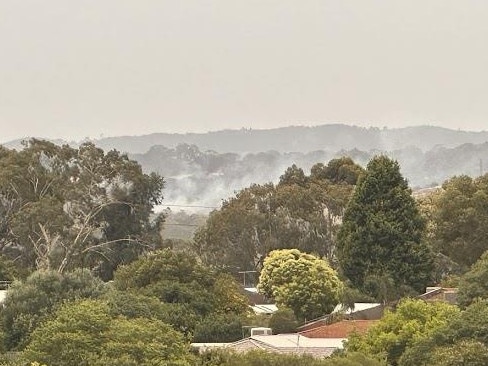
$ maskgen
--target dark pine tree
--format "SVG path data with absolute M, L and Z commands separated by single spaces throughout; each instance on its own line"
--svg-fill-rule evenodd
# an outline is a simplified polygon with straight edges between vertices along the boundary
M 421 240 L 425 224 L 420 214 L 407 183 L 400 173 L 399 164 L 385 156 L 376 156 L 369 162 L 366 171 L 360 179 L 352 198 L 346 209 L 341 228 L 338 235 L 337 256 L 342 271 L 357 289 L 380 300 L 386 301 L 408 293 L 424 291 L 430 280 L 433 265 L 431 251 Z

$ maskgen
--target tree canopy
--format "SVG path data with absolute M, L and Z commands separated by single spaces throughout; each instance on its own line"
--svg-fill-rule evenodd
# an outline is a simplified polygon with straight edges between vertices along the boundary
M 28 343 L 31 333 L 59 306 L 65 301 L 86 298 L 98 298 L 106 292 L 106 285 L 99 279 L 95 277 L 88 271 L 78 270 L 61 274 L 54 271 L 43 271 L 35 272 L 28 277 L 25 282 L 15 282 L 11 285 L 0 313 L 5 345 L 6 349 L 11 350 L 21 349 Z
M 259 280 L 258 289 L 267 296 L 274 299 L 278 304 L 292 309 L 298 319 L 313 319 L 330 313 L 340 300 L 343 286 L 336 273 L 325 261 L 310 254 L 303 253 L 296 249 L 284 249 L 271 252 L 265 260 Z
M 197 258 L 190 254 L 164 249 L 147 254 L 130 264 L 120 267 L 116 272 L 113 283 L 115 288 L 120 291 L 130 292 L 159 299 L 175 318 L 166 320 L 177 329 L 185 333 L 192 333 L 198 322 L 208 317 L 213 317 L 228 314 L 245 314 L 248 310 L 247 300 L 241 292 L 239 287 L 234 278 L 226 274 L 216 272 L 198 262 Z
M 381 300 L 385 300 L 413 290 L 419 292 L 423 291 L 430 280 L 432 269 L 432 258 L 430 250 L 421 240 L 425 225 L 406 181 L 401 175 L 398 163 L 385 156 L 377 156 L 368 163 L 365 173 L 360 179 L 352 197 L 346 208 L 342 225 L 338 234 L 337 255 L 342 271 L 356 288 Z
M 427 339 L 439 328 L 447 323 L 451 317 L 455 316 L 460 312 L 455 306 L 440 302 L 427 303 L 421 300 L 406 299 L 400 302 L 394 311 L 387 311 L 381 320 L 375 325 L 363 336 L 356 334 L 351 335 L 346 346 L 348 351 L 358 351 L 374 357 L 381 357 L 387 360 L 389 365 L 397 365 L 400 358 L 406 350 L 420 340 Z
M 296 248 L 305 252 L 314 253 L 332 260 L 335 244 L 335 234 L 346 204 L 362 168 L 355 164 L 349 159 L 344 158 L 332 160 L 327 166 L 319 163 L 313 167 L 310 176 L 305 175 L 302 169 L 293 165 L 284 172 L 276 186 L 272 184 L 259 185 L 255 184 L 238 192 L 236 196 L 224 201 L 222 208 L 211 213 L 205 226 L 197 231 L 194 238 L 196 252 L 209 264 L 222 266 L 235 270 L 260 270 L 267 255 L 271 250 Z
M 158 220 L 153 221 L 151 217 L 153 205 L 160 203 L 162 198 L 163 179 L 156 174 L 144 174 L 139 164 L 114 150 L 106 153 L 91 143 L 83 143 L 77 148 L 56 145 L 47 141 L 31 140 L 21 151 L 0 149 L 0 249 L 3 254 L 15 260 L 21 267 L 56 270 L 60 272 L 77 267 L 97 268 L 102 277 L 109 278 L 118 264 L 131 261 L 158 238 Z
M 55 313 L 53 318 L 47 321 L 34 331 L 29 344 L 21 357 L 30 363 L 35 361 L 54 366 L 98 366 L 110 364 L 141 366 L 160 364 L 178 366 L 191 365 L 192 356 L 189 351 L 189 346 L 181 335 L 169 326 L 155 319 L 138 318 L 128 319 L 122 317 L 112 318 L 107 304 L 98 300 L 84 300 L 65 304 Z
M 443 185 L 443 189 L 436 202 L 436 208 L 433 218 L 434 231 L 433 240 L 434 247 L 440 252 L 446 255 L 466 270 L 479 259 L 482 254 L 488 250 L 488 174 L 474 179 L 467 176 L 457 176 L 446 181 Z

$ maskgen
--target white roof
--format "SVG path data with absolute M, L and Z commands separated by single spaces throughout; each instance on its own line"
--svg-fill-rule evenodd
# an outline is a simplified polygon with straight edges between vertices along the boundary
M 350 314 L 361 311 L 377 307 L 381 305 L 381 303 L 354 303 L 354 307 L 350 308 L 343 304 L 338 304 L 334 309 L 332 313 L 336 313 L 341 312 L 345 314 Z
M 5 301 L 7 294 L 7 290 L 0 290 L 0 303 L 3 303 Z
M 343 344 L 344 338 L 309 338 L 305 336 L 295 333 L 293 334 L 265 335 L 255 335 L 250 338 L 261 342 L 277 348 L 291 347 L 310 348 L 334 348 L 343 349 Z

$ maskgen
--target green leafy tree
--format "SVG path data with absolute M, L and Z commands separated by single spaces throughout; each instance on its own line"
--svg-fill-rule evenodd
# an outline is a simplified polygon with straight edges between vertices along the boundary
M 251 351 L 244 353 L 235 353 L 224 350 L 214 350 L 206 352 L 200 356 L 197 365 L 200 366 L 232 366 L 236 365 L 243 366 L 301 366 L 305 365 L 310 366 L 386 366 L 386 364 L 373 358 L 364 355 L 359 353 L 352 353 L 335 357 L 335 356 L 324 359 L 322 359 L 306 355 L 280 354 L 271 352 L 259 351 Z
M 429 366 L 435 362 L 455 362 L 455 359 L 466 352 L 459 349 L 463 343 L 472 349 L 474 353 L 470 358 L 479 360 L 485 357 L 486 348 L 480 348 L 478 342 L 488 347 L 488 303 L 486 299 L 474 302 L 463 311 L 446 318 L 444 324 L 434 330 L 429 337 L 417 340 L 403 355 L 400 361 L 400 366 Z
M 156 174 L 144 174 L 139 164 L 114 150 L 106 153 L 91 143 L 84 143 L 77 149 L 39 140 L 31 140 L 21 151 L 1 149 L 0 154 L 0 213 L 4 216 L 0 220 L 0 249 L 4 255 L 14 259 L 23 267 L 38 269 L 52 269 L 61 272 L 78 267 L 96 268 L 103 277 L 108 279 L 118 264 L 131 261 L 157 239 L 161 221 L 151 219 L 153 205 L 161 203 L 164 180 Z
M 433 216 L 434 231 L 433 236 L 433 242 L 435 249 L 447 256 L 466 270 L 479 259 L 482 254 L 488 250 L 488 174 L 475 179 L 465 176 L 454 177 L 443 184 L 443 189 L 436 202 L 436 209 Z
M 23 353 L 23 358 L 30 363 L 36 360 L 52 366 L 61 366 L 79 365 L 94 366 L 111 364 L 134 366 L 139 365 L 146 366 L 158 364 L 179 366 L 190 365 L 193 358 L 189 352 L 189 346 L 184 340 L 182 335 L 174 330 L 170 326 L 155 319 L 140 318 L 128 319 L 121 317 L 111 318 L 109 307 L 106 303 L 96 300 L 84 300 L 65 304 L 55 313 L 53 318 L 47 321 L 34 331 L 31 341 Z
M 190 337 L 201 317 L 199 317 L 187 304 L 169 303 L 161 302 L 157 297 L 144 295 L 134 291 L 124 291 L 112 290 L 102 297 L 109 305 L 110 311 L 112 317 L 123 316 L 129 319 L 138 318 L 156 319 L 170 325 L 176 330 Z
M 264 259 L 271 250 L 295 248 L 308 253 L 315 253 L 330 260 L 334 259 L 335 236 L 345 206 L 349 199 L 354 186 L 349 182 L 355 182 L 357 178 L 351 178 L 349 172 L 361 171 L 360 167 L 345 159 L 337 161 L 333 160 L 326 166 L 319 164 L 313 167 L 310 176 L 305 175 L 302 169 L 294 165 L 286 170 L 278 184 L 253 185 L 238 192 L 236 196 L 224 201 L 222 208 L 211 213 L 205 226 L 196 231 L 194 238 L 196 253 L 208 263 L 217 266 L 227 267 L 234 271 L 239 270 L 261 270 Z
M 427 339 L 439 328 L 446 324 L 450 319 L 459 313 L 458 307 L 440 302 L 427 303 L 421 300 L 406 299 L 400 302 L 395 311 L 387 311 L 383 318 L 364 335 L 354 334 L 350 336 L 346 347 L 348 352 L 353 351 L 361 352 L 367 355 L 384 357 L 387 361 L 389 365 L 397 365 L 400 358 L 405 351 L 407 349 L 420 340 Z
M 285 308 L 281 308 L 274 312 L 271 316 L 269 320 L 269 327 L 273 330 L 273 334 L 291 333 L 295 333 L 297 328 L 299 324 L 297 319 L 292 309 Z
M 488 252 L 485 252 L 477 262 L 473 264 L 472 268 L 461 277 L 459 283 L 459 288 L 457 296 L 458 303 L 464 307 L 469 305 L 478 299 L 488 299 Z
M 217 314 L 211 315 L 203 319 L 196 325 L 193 336 L 193 342 L 208 342 L 206 343 L 215 342 L 233 342 L 243 338 L 243 324 L 240 316 L 233 314 Z
M 8 350 L 15 350 L 22 349 L 28 342 L 31 334 L 63 301 L 84 298 L 96 298 L 102 295 L 106 290 L 106 285 L 99 279 L 93 276 L 89 271 L 77 270 L 78 271 L 61 274 L 54 271 L 45 271 L 35 272 L 28 277 L 25 282 L 14 282 L 10 288 L 0 313 L 5 345 Z
M 258 289 L 267 296 L 274 299 L 278 304 L 292 309 L 298 319 L 312 319 L 330 313 L 339 301 L 343 287 L 342 283 L 339 279 L 336 272 L 330 267 L 326 261 L 312 255 L 301 252 L 296 249 L 273 250 L 265 260 L 263 269 L 260 275 Z
M 435 349 L 433 354 L 429 362 L 430 366 L 463 366 L 467 365 L 472 366 L 486 366 L 488 363 L 488 347 L 484 344 L 478 341 L 468 340 L 463 340 L 451 346 L 442 347 Z
M 104 340 L 102 336 L 109 328 L 111 319 L 109 315 L 108 306 L 95 300 L 86 300 L 72 304 L 67 303 L 58 310 L 53 319 L 44 323 L 34 331 L 29 344 L 22 354 L 28 363 L 37 361 L 51 366 L 90 365 L 94 363 L 100 353 Z
M 230 276 L 218 273 L 198 262 L 195 256 L 186 253 L 176 252 L 169 249 L 165 249 L 150 253 L 127 265 L 120 267 L 117 271 L 114 278 L 114 287 L 118 290 L 156 298 L 164 305 L 164 309 L 171 318 L 162 318 L 168 323 L 172 324 L 177 329 L 186 333 L 192 333 L 196 324 L 196 319 L 202 319 L 208 316 L 215 316 L 219 314 L 245 314 L 248 310 L 247 301 L 234 279 Z
M 388 294 L 381 296 L 380 289 L 370 284 L 386 277 L 396 289 L 404 289 L 400 292 L 408 292 L 410 288 L 419 292 L 423 291 L 430 280 L 433 266 L 431 253 L 428 247 L 421 240 L 425 225 L 406 181 L 401 175 L 398 163 L 385 156 L 377 156 L 369 162 L 365 173 L 359 181 L 353 196 L 346 209 L 338 237 L 337 255 L 342 271 L 355 287 L 366 293 L 382 300 L 390 298 Z
M 343 184 L 356 185 L 360 175 L 364 173 L 364 169 L 358 165 L 349 157 L 343 157 L 339 158 L 333 159 L 326 165 L 319 163 L 314 165 L 311 169 L 311 179 L 327 180 L 335 184 Z

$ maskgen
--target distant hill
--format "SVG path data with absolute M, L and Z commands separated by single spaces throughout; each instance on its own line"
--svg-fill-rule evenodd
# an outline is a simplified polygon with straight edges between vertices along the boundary
M 438 146 L 425 152 L 415 146 L 392 150 L 375 150 L 364 151 L 357 149 L 333 151 L 317 150 L 309 153 L 268 151 L 264 152 L 243 154 L 231 153 L 218 153 L 214 151 L 201 151 L 196 145 L 180 144 L 175 149 L 162 146 L 154 146 L 146 154 L 132 154 L 131 157 L 139 162 L 146 171 L 155 171 L 164 176 L 167 183 L 164 194 L 166 204 L 201 205 L 211 207 L 219 206 L 222 200 L 232 196 L 234 192 L 255 183 L 277 182 L 288 166 L 295 164 L 309 174 L 311 167 L 317 163 L 326 163 L 331 159 L 343 156 L 349 156 L 356 162 L 364 166 L 375 154 L 385 154 L 397 160 L 400 164 L 402 173 L 408 180 L 411 187 L 420 188 L 439 185 L 452 176 L 464 174 L 471 176 L 483 175 L 488 169 L 488 142 L 480 144 L 465 144 L 452 148 Z
M 281 174 L 293 164 L 303 168 L 307 174 L 313 165 L 320 162 L 325 163 L 334 157 L 349 156 L 363 166 L 376 154 L 385 154 L 399 161 L 402 172 L 412 187 L 425 187 L 440 184 L 446 179 L 455 175 L 465 174 L 475 176 L 488 170 L 488 132 L 469 132 L 429 126 L 424 126 L 393 129 L 365 128 L 336 124 L 311 127 L 295 126 L 264 130 L 227 130 L 198 134 L 158 134 L 106 138 L 92 141 L 106 150 L 115 149 L 129 153 L 130 157 L 138 161 L 146 172 L 154 171 L 160 173 L 167 182 L 164 194 L 166 204 L 205 206 L 201 208 L 207 211 L 212 207 L 216 207 L 235 192 L 254 183 L 277 182 Z M 21 148 L 20 139 L 3 145 L 9 148 Z M 69 142 L 75 147 L 80 142 Z M 66 143 L 56 139 L 57 144 Z
M 366 128 L 341 124 L 327 124 L 313 127 L 301 126 L 293 126 L 271 129 L 255 129 L 223 130 L 205 133 L 191 133 L 179 134 L 159 133 L 137 136 L 130 136 L 110 137 L 92 140 L 96 144 L 106 150 L 114 149 L 133 154 L 147 152 L 151 147 L 156 145 L 174 148 L 181 144 L 196 145 L 202 151 L 212 150 L 221 153 L 255 153 L 273 150 L 281 153 L 290 152 L 308 153 L 317 150 L 333 151 L 357 149 L 361 151 L 402 149 L 408 147 L 415 147 L 423 151 L 431 150 L 436 147 L 452 148 L 466 143 L 479 144 L 488 141 L 488 132 L 471 132 L 431 126 L 419 126 L 393 129 L 372 127 Z M 10 148 L 21 148 L 21 139 L 2 144 Z M 80 142 L 70 141 L 69 145 L 76 145 Z M 60 140 L 53 140 L 58 144 L 64 143 Z
M 204 133 L 171 134 L 161 133 L 139 136 L 110 137 L 93 141 L 105 149 L 115 149 L 130 153 L 143 153 L 149 150 L 152 146 L 159 145 L 171 148 L 183 143 L 197 146 L 203 151 L 211 150 L 219 152 L 252 153 L 273 150 L 280 152 L 300 152 L 305 153 L 317 150 L 337 151 L 342 149 L 377 150 L 387 150 L 398 149 L 413 146 L 426 151 L 438 146 L 450 148 L 466 143 L 478 144 L 488 141 L 488 132 L 469 132 L 430 126 L 423 126 L 394 129 L 365 128 L 340 124 L 330 124 L 313 127 L 293 126 L 273 129 L 253 130 L 255 129 L 226 130 Z

